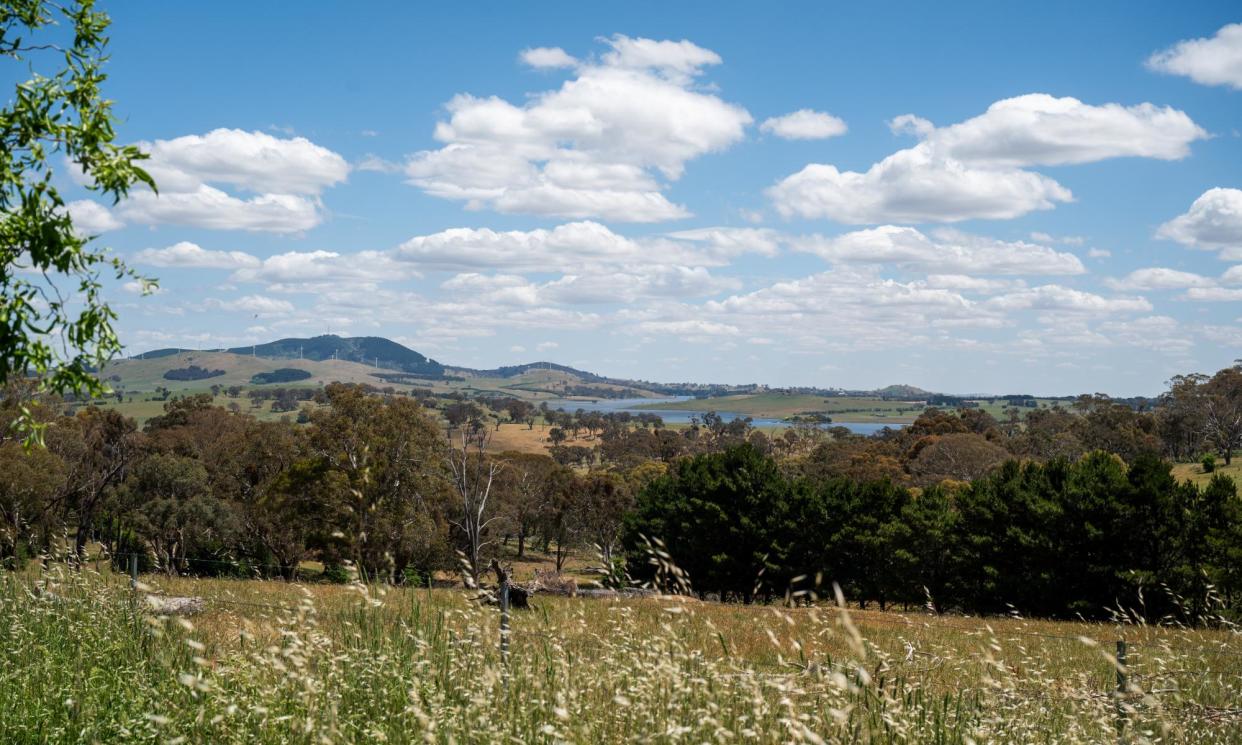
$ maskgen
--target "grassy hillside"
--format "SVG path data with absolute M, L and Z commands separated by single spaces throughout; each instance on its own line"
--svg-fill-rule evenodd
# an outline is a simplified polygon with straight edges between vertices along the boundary
M 341 360 L 316 361 L 304 359 L 275 359 L 222 352 L 191 351 L 161 356 L 154 359 L 125 359 L 112 362 L 101 371 L 100 376 L 109 381 L 113 388 L 122 388 L 128 391 L 154 391 L 156 387 L 163 387 L 173 391 L 203 391 L 216 384 L 226 387 L 233 385 L 249 386 L 252 376 L 258 373 L 269 373 L 280 368 L 306 369 L 313 377 L 296 385 L 317 385 L 335 381 L 384 385 L 373 373 L 397 371 Z M 163 376 L 168 370 L 190 366 L 195 365 L 213 370 L 225 370 L 225 375 L 202 380 L 190 381 L 167 380 Z M 120 380 L 112 380 L 113 376 L 118 376 Z

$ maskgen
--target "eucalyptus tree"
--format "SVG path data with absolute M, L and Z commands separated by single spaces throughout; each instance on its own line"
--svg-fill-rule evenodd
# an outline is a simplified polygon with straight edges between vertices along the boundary
M 58 188 L 56 164 L 66 163 L 74 179 L 113 204 L 123 199 L 136 184 L 155 188 L 154 180 L 137 164 L 146 157 L 136 146 L 115 144 L 115 117 L 101 87 L 107 76 L 101 70 L 106 58 L 108 15 L 95 11 L 91 0 L 64 5 L 44 0 L 3 0 L 0 4 L 0 56 L 8 59 L 9 79 L 19 79 L 0 115 L 0 381 L 35 374 L 45 391 L 100 397 L 108 390 L 94 372 L 122 349 L 113 325 L 117 315 L 105 299 L 102 275 L 133 276 L 148 293 L 155 283 L 133 273 L 119 258 L 112 257 L 79 228 Z M 25 409 L 15 423 L 28 444 L 42 441 L 42 424 Z

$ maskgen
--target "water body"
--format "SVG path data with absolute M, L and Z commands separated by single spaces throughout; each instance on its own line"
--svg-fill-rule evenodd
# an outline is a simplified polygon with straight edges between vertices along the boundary
M 692 398 L 687 396 L 662 398 L 636 398 L 585 400 L 555 399 L 547 401 L 549 408 L 573 412 L 578 409 L 595 412 L 628 412 L 634 415 L 645 413 L 660 416 L 666 424 L 688 424 L 693 416 L 701 417 L 705 412 L 677 408 L 677 404 Z M 894 429 L 905 427 L 904 423 L 860 422 L 834 422 L 830 426 L 842 426 L 857 434 L 872 435 L 887 426 Z M 777 418 L 753 417 L 752 425 L 758 427 L 779 427 L 788 426 L 787 422 Z M 736 412 L 717 410 L 717 414 L 726 421 L 747 416 Z M 645 408 L 650 404 L 661 404 L 661 408 Z

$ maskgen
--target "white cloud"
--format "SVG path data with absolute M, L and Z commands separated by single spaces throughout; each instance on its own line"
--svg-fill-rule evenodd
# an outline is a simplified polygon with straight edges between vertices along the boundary
M 987 301 L 989 306 L 1004 310 L 1032 310 L 1090 314 L 1094 315 L 1133 312 L 1149 312 L 1153 306 L 1143 297 L 1116 297 L 1108 298 L 1095 294 L 1058 285 L 1044 285 L 1037 287 L 1020 290 L 995 297 Z
M 1223 26 L 1212 38 L 1200 38 L 1181 41 L 1170 48 L 1153 54 L 1147 61 L 1147 67 L 1156 71 L 1188 77 L 1198 83 L 1205 85 L 1226 85 L 1242 91 L 1242 22 Z
M 191 242 L 183 241 L 161 249 L 145 249 L 136 254 L 134 258 L 137 263 L 163 267 L 234 269 L 260 266 L 260 260 L 249 254 L 239 251 L 221 251 L 207 250 Z
M 345 180 L 349 167 L 341 156 L 302 137 L 278 138 L 262 132 L 231 129 L 216 129 L 204 135 L 189 135 L 167 140 L 139 143 L 139 147 L 150 154 L 150 160 L 144 164 L 162 190 L 189 191 L 204 183 L 224 183 L 258 193 L 297 194 L 318 194 L 325 188 Z
M 135 190 L 119 205 L 118 212 L 128 221 L 147 225 L 173 224 L 220 230 L 240 230 L 282 233 L 299 233 L 317 226 L 322 220 L 318 201 L 301 196 L 285 194 L 265 194 L 247 199 L 237 198 L 209 185 L 200 185 L 190 192 L 162 191 L 159 195 L 147 190 Z
M 1090 105 L 1071 97 L 1059 98 L 1044 94 L 1029 94 L 996 102 L 983 114 L 961 123 L 934 130 L 927 138 L 939 153 L 947 157 L 978 165 L 1004 167 L 1079 164 L 1119 157 L 1140 157 L 1173 160 L 1187 157 L 1190 142 L 1209 136 L 1181 110 L 1144 103 L 1127 107 L 1114 103 Z
M 1183 297 L 1187 300 L 1213 302 L 1233 302 L 1242 301 L 1242 288 L 1204 287 L 1192 287 L 1185 292 Z
M 1156 233 L 1158 237 L 1170 239 L 1187 246 L 1211 250 L 1242 250 L 1242 190 L 1216 187 L 1208 190 L 1195 200 L 1187 212 L 1160 226 Z
M 1095 259 L 1099 259 L 1111 257 L 1111 251 L 1104 249 L 1092 248 L 1087 251 L 1087 257 Z
M 451 270 L 501 270 L 539 272 L 588 272 L 621 266 L 682 265 L 706 265 L 723 261 L 672 240 L 666 240 L 654 245 L 622 236 L 596 222 L 576 222 L 560 225 L 550 230 L 496 231 L 490 229 L 457 228 L 409 239 L 395 250 L 394 258 L 428 269 Z
M 1212 287 L 1215 283 L 1213 279 L 1193 273 L 1160 267 L 1152 267 L 1135 270 L 1122 279 L 1111 279 L 1106 281 L 1107 285 L 1115 289 L 1124 290 L 1165 290 L 1184 289 L 1196 287 Z
M 811 164 L 769 188 L 766 192 L 779 212 L 786 217 L 827 218 L 846 224 L 862 224 L 886 222 L 951 222 L 974 218 L 989 219 L 1010 219 L 1037 210 L 1052 209 L 1056 203 L 1072 201 L 1071 192 L 1050 178 L 1020 169 L 976 168 L 959 161 L 939 157 L 925 143 L 889 156 L 865 172 L 841 171 L 829 164 Z
M 817 236 L 795 242 L 799 249 L 814 253 L 832 262 L 889 263 L 947 273 L 1007 275 L 1072 275 L 1085 273 L 1085 269 L 1080 260 L 1072 254 L 1059 252 L 1047 247 L 1021 241 L 1007 242 L 952 230 L 938 230 L 930 237 L 913 228 L 888 225 L 870 229 L 860 230 L 829 238 Z
M 288 301 L 272 298 L 260 295 L 249 295 L 242 297 L 223 301 L 219 300 L 209 301 L 210 305 L 226 311 L 239 312 L 246 312 L 261 316 L 282 315 L 294 312 L 294 305 Z
M 892 154 L 864 172 L 842 171 L 830 164 L 811 164 L 766 190 L 782 215 L 830 219 L 851 225 L 884 222 L 950 222 L 972 218 L 1008 219 L 1072 200 L 1072 192 L 1052 179 L 1025 169 L 1031 166 L 1077 164 L 1124 156 L 1176 159 L 1187 156 L 1190 143 L 1208 135 L 1183 112 L 1146 103 L 1126 108 L 1118 104 L 1088 105 L 1073 98 L 1033 94 L 997 101 L 981 116 L 939 129 L 912 114 L 895 118 L 889 125 L 895 132 L 916 134 L 923 138 L 918 145 Z
M 234 229 L 283 233 L 302 232 L 319 224 L 323 218 L 319 195 L 326 188 L 345 180 L 350 167 L 341 156 L 302 137 L 280 138 L 261 132 L 218 128 L 206 134 L 137 143 L 152 156 L 143 166 L 151 173 L 159 189 L 158 195 L 145 188 L 136 190 L 117 209 L 124 220 L 145 224 L 180 224 L 213 229 Z M 241 190 L 249 195 L 227 194 L 219 185 Z
M 536 345 L 536 350 L 541 352 L 556 349 L 559 347 L 559 343 L 552 341 L 544 341 Z
M 355 164 L 354 168 L 359 171 L 369 172 L 392 173 L 398 173 L 402 171 L 402 165 L 389 161 L 373 154 L 367 154 Z
M 65 208 L 73 222 L 75 230 L 84 235 L 94 235 L 121 228 L 123 224 L 108 208 L 96 202 L 89 200 L 78 200 L 66 203 Z
M 906 114 L 895 117 L 887 123 L 891 132 L 896 135 L 912 135 L 921 139 L 932 133 L 935 129 L 935 125 L 927 119 L 911 114 Z
M 495 97 L 455 96 L 446 106 L 450 117 L 435 127 L 435 138 L 445 146 L 413 155 L 405 166 L 410 182 L 435 196 L 465 202 L 468 208 L 575 218 L 597 217 L 625 222 L 650 222 L 688 217 L 689 211 L 664 197 L 662 182 L 679 179 L 688 160 L 725 148 L 740 140 L 751 118 L 747 111 L 693 85 L 705 66 L 720 63 L 718 55 L 687 42 L 661 42 L 617 36 L 605 41 L 611 49 L 599 61 L 580 65 L 575 76 L 557 89 L 532 96 L 520 106 Z
M 467 298 L 474 297 L 489 304 L 504 306 L 512 305 L 533 306 L 539 303 L 539 289 L 521 277 L 513 275 L 485 275 L 477 273 L 460 273 L 442 283 L 442 288 L 456 295 Z
M 418 275 L 407 263 L 395 261 L 387 252 L 365 251 L 345 255 L 323 250 L 305 252 L 289 252 L 268 257 L 260 263 L 239 268 L 230 278 L 235 282 L 263 282 L 280 291 L 319 291 L 324 284 L 357 283 L 376 283 L 402 280 Z
M 731 336 L 737 335 L 740 331 L 736 326 L 715 322 L 696 319 L 675 321 L 650 321 L 639 323 L 636 330 L 642 333 L 665 334 L 688 338 Z
M 1052 244 L 1060 244 L 1076 246 L 1083 246 L 1086 242 L 1086 238 L 1079 236 L 1054 236 L 1048 233 L 1036 231 L 1030 233 L 1030 238 L 1036 242 Z
M 768 118 L 759 126 L 762 132 L 773 134 L 784 139 L 799 140 L 824 139 L 845 134 L 849 128 L 843 120 L 830 114 L 807 109 L 802 109 L 783 116 Z
M 782 238 L 776 231 L 767 229 L 722 227 L 705 228 L 673 232 L 668 234 L 669 238 L 684 241 L 689 241 L 705 247 L 714 256 L 732 257 L 747 253 L 754 253 L 769 257 L 777 254 Z
M 578 64 L 577 60 L 559 47 L 539 47 L 537 48 L 529 48 L 521 52 L 519 56 L 520 61 L 532 67 L 539 69 L 572 68 Z

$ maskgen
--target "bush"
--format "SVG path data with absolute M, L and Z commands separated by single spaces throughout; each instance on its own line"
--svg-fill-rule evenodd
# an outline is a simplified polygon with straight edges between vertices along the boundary
M 345 584 L 349 582 L 351 578 L 350 572 L 343 565 L 326 565 L 322 574 L 322 579 L 327 582 L 335 584 Z
M 256 385 L 262 385 L 278 383 L 284 383 L 300 381 L 309 379 L 314 376 L 308 371 L 292 368 L 280 368 L 270 372 L 254 374 L 251 379 L 251 384 Z
M 1202 457 L 1200 462 L 1204 473 L 1210 473 L 1214 472 L 1216 465 L 1215 455 L 1211 453 L 1205 453 Z
M 195 365 L 190 365 L 189 367 L 183 368 L 170 369 L 163 374 L 163 378 L 176 381 L 193 381 L 207 379 L 225 375 L 225 371 L 221 369 L 211 370 Z

